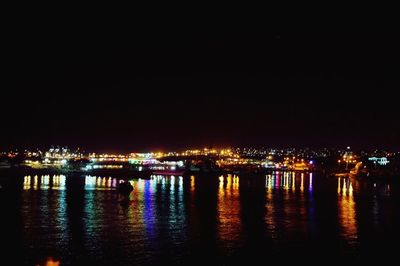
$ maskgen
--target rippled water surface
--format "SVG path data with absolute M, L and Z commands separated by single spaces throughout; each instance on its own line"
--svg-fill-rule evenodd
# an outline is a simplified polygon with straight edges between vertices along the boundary
M 395 258 L 396 248 L 390 241 L 399 241 L 400 231 L 399 185 L 397 181 L 383 182 L 361 181 L 350 179 L 327 177 L 310 173 L 290 173 L 277 172 L 266 176 L 242 177 L 232 175 L 217 177 L 204 176 L 174 177 L 153 176 L 150 180 L 136 179 L 131 180 L 134 189 L 129 196 L 120 195 L 116 189 L 119 180 L 111 177 L 48 175 L 15 176 L 14 185 L 0 189 L 2 217 L 2 241 L 7 247 L 3 252 L 16 251 L 18 255 L 12 258 L 16 264 L 34 265 L 51 256 L 60 261 L 62 265 L 131 265 L 144 264 L 148 265 L 209 263 L 227 265 L 263 260 L 267 261 L 294 258 L 306 262 L 313 262 L 317 256 L 340 262 L 351 262 L 365 259 L 381 261 Z

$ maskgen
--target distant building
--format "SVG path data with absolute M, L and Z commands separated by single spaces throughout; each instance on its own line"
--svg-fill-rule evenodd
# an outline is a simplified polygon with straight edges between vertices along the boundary
M 389 162 L 386 157 L 369 157 L 368 160 L 373 162 L 374 164 L 378 164 L 382 166 L 386 166 Z

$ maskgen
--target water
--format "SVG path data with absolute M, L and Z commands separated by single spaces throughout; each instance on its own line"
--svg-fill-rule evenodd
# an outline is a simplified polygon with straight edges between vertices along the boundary
M 223 265 L 250 263 L 260 260 L 266 263 L 273 260 L 284 262 L 294 258 L 299 262 L 320 263 L 320 256 L 324 261 L 351 262 L 375 260 L 381 262 L 396 257 L 397 245 L 390 242 L 400 240 L 399 182 L 375 182 L 330 178 L 315 174 L 276 172 L 270 175 L 254 177 L 242 177 L 230 175 L 222 177 L 195 176 L 182 178 L 154 176 L 149 180 L 131 180 L 134 190 L 129 196 L 120 195 L 115 188 L 120 180 L 110 177 L 80 176 L 15 176 L 13 186 L 3 187 L 0 192 L 2 246 L 6 245 L 0 261 L 9 255 L 17 265 L 36 265 L 51 255 L 63 265 L 162 265 L 180 265 L 209 263 Z M 18 255 L 12 255 L 11 251 L 16 251 Z

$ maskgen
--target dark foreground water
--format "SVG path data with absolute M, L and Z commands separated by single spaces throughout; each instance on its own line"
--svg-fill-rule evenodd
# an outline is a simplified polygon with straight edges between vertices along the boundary
M 116 191 L 117 179 L 109 177 L 79 176 L 16 176 L 11 184 L 0 189 L 2 255 L 0 259 L 0 265 L 13 265 L 4 261 L 11 258 L 15 265 L 34 265 L 43 262 L 49 255 L 61 261 L 61 265 L 161 265 L 216 264 L 225 265 L 249 263 L 266 264 L 276 261 L 283 263 L 295 260 L 309 264 L 319 264 L 333 261 L 343 264 L 360 261 L 375 261 L 380 263 L 399 258 L 400 224 L 400 199 L 399 182 L 377 182 L 330 178 L 310 173 L 276 173 L 267 176 L 249 177 L 226 176 L 222 177 L 154 177 L 150 180 L 133 180 L 134 191 L 127 197 L 123 197 Z

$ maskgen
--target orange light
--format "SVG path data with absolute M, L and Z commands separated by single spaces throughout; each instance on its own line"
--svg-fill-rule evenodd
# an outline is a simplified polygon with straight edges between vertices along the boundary
M 55 260 L 51 257 L 50 256 L 47 260 L 45 265 L 48 266 L 56 266 L 60 265 L 60 261 Z

